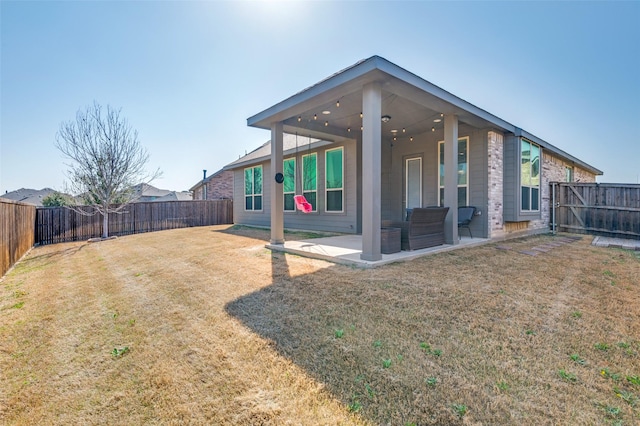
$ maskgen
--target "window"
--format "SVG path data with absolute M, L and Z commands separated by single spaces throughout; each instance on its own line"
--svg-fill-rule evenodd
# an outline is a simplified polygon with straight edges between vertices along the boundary
M 251 211 L 252 210 L 257 211 L 262 210 L 262 166 L 257 166 L 248 168 L 244 169 L 245 191 L 245 210 Z
M 284 160 L 283 165 L 283 171 L 284 179 L 283 183 L 284 201 L 284 211 L 295 211 L 295 203 L 294 199 L 296 186 L 295 176 L 296 162 L 296 158 L 292 158 Z
M 523 139 L 521 141 L 521 205 L 521 211 L 539 211 L 540 175 L 540 146 Z
M 573 182 L 573 168 L 571 167 L 566 166 L 565 169 L 565 181 L 568 182 Z
M 335 149 L 325 151 L 325 153 L 326 205 L 326 212 L 343 212 L 343 183 L 344 179 L 343 172 L 343 147 Z
M 458 162 L 458 206 L 464 206 L 468 205 L 468 185 L 468 147 L 469 139 L 468 137 L 458 138 L 458 148 L 457 152 Z M 444 207 L 444 142 L 439 142 L 439 205 Z
M 302 187 L 303 195 L 312 206 L 312 211 L 317 211 L 316 193 L 317 193 L 317 153 L 312 153 L 302 156 Z

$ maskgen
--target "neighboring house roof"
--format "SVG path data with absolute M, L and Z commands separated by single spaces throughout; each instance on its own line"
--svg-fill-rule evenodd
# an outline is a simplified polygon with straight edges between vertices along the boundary
M 303 153 L 307 150 L 330 144 L 332 142 L 310 137 L 307 135 L 298 135 L 285 133 L 283 136 L 283 156 L 285 157 L 294 153 L 297 151 Z M 263 161 L 270 158 L 271 150 L 271 141 L 268 141 L 253 151 L 226 165 L 223 170 L 232 169 Z
M 164 201 L 173 201 L 178 200 L 185 201 L 193 199 L 191 195 L 188 191 L 175 191 L 160 189 L 146 183 L 142 183 L 134 186 L 135 199 L 134 202 Z
M 141 197 L 160 197 L 164 196 L 168 194 L 173 191 L 156 188 L 148 183 L 142 183 L 134 186 L 134 192 L 136 196 Z
M 22 188 L 15 191 L 9 192 L 0 196 L 1 198 L 5 198 L 10 200 L 17 201 L 38 206 L 43 206 L 42 200 L 49 195 L 57 191 L 50 188 L 44 188 L 40 190 L 26 188 Z
M 177 201 L 192 201 L 192 196 L 190 192 L 183 191 L 179 192 L 175 191 L 172 191 L 167 194 L 149 201 L 154 202 Z
M 491 127 L 526 138 L 555 154 L 597 175 L 602 175 L 602 171 L 569 154 L 546 141 L 456 96 L 379 56 L 372 56 L 340 71 L 257 114 L 247 119 L 248 126 L 270 129 L 273 122 L 282 122 L 284 131 L 290 133 L 307 126 L 312 136 L 322 139 L 327 138 L 336 141 L 353 138 L 346 128 L 356 126 L 354 115 L 330 119 L 331 123 L 322 124 L 313 120 L 300 123 L 300 112 L 319 111 L 337 101 L 357 111 L 362 111 L 362 88 L 369 83 L 383 83 L 383 89 L 389 96 L 383 100 L 383 114 L 387 114 L 397 119 L 406 119 L 406 125 L 399 124 L 401 128 L 412 126 L 417 134 L 428 131 L 433 123 L 428 114 L 438 114 L 443 113 L 456 115 L 460 120 L 478 128 Z M 227 166 L 238 167 L 247 156 Z M 515 94 L 514 101 L 520 100 Z

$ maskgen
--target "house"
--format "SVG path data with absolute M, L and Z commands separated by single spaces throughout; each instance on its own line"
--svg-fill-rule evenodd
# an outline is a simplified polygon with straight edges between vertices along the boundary
M 0 195 L 1 198 L 12 200 L 34 205 L 41 207 L 43 206 L 43 200 L 48 196 L 56 192 L 56 191 L 50 188 L 44 188 L 40 190 L 31 189 L 27 188 L 20 188 L 20 189 Z
M 165 195 L 154 198 L 151 202 L 157 202 L 178 201 L 192 201 L 192 193 L 185 191 L 171 191 Z
M 207 177 L 206 170 L 203 170 L 203 179 L 190 188 L 190 190 L 193 195 L 193 200 L 205 200 L 228 199 L 233 199 L 233 171 L 224 169 L 222 169 Z
M 191 193 L 186 191 L 181 191 L 181 192 L 162 189 L 157 188 L 147 183 L 141 183 L 133 187 L 134 197 L 133 202 L 150 202 L 173 201 L 187 201 L 192 199 Z
M 550 219 L 550 182 L 570 179 L 593 183 L 601 171 L 546 141 L 444 90 L 379 56 L 373 56 L 341 71 L 249 118 L 247 125 L 272 131 L 270 142 L 225 167 L 234 173 L 234 223 L 271 226 L 271 244 L 284 244 L 284 227 L 362 234 L 362 260 L 372 261 L 381 260 L 381 224 L 383 220 L 403 221 L 409 208 L 441 205 L 450 207 L 445 223 L 446 244 L 458 244 L 457 206 L 474 205 L 478 210 L 471 224 L 472 235 L 492 239 L 514 234 L 548 231 Z M 312 212 L 306 214 L 296 209 L 292 200 L 293 194 L 303 194 L 312 206 Z

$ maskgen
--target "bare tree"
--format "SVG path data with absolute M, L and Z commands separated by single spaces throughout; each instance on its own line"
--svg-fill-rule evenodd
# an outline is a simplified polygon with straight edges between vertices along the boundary
M 80 196 L 92 207 L 89 212 L 83 209 L 75 209 L 81 213 L 91 215 L 100 213 L 103 217 L 103 238 L 108 238 L 108 213 L 117 213 L 136 198 L 133 186 L 140 183 L 148 183 L 161 175 L 158 169 L 152 174 L 145 173 L 145 167 L 149 159 L 149 153 L 139 144 L 137 131 L 131 128 L 127 120 L 120 116 L 120 112 L 107 105 L 105 114 L 99 103 L 95 102 L 92 106 L 79 110 L 74 121 L 63 122 L 56 136 L 56 146 L 70 162 L 67 174 L 67 191 Z

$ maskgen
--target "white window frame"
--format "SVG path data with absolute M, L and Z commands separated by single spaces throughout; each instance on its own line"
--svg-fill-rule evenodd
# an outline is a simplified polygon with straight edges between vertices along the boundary
M 423 167 L 422 156 L 416 157 L 410 157 L 405 159 L 405 209 L 409 208 L 413 208 L 408 206 L 409 196 L 409 162 L 412 161 L 419 160 L 420 167 L 419 186 L 419 193 L 420 199 L 418 207 L 422 207 L 423 203 Z
M 541 146 L 524 138 L 520 138 L 520 152 L 518 166 L 520 186 L 519 191 L 520 194 L 519 199 L 519 211 L 524 214 L 535 213 L 539 213 L 541 205 L 542 170 L 542 165 L 543 155 Z M 526 184 L 522 182 L 522 143 L 525 142 L 532 146 L 538 147 L 538 185 Z M 529 209 L 522 209 L 522 190 L 523 186 L 529 188 Z M 537 201 L 538 209 L 532 209 L 532 188 L 537 189 Z M 529 177 L 532 175 L 531 170 L 533 167 L 533 160 L 530 155 L 529 163 L 530 167 Z
M 255 174 L 254 169 L 261 168 L 262 184 L 262 189 L 264 189 L 264 171 L 262 165 L 248 167 L 243 170 L 243 182 L 246 178 L 246 170 L 251 169 L 252 185 L 252 194 L 246 194 L 246 181 L 243 189 L 244 195 L 244 210 L 248 212 L 259 212 L 264 211 L 262 207 L 264 203 L 264 199 L 263 192 L 257 193 L 255 191 Z M 261 199 L 261 208 L 256 210 L 255 205 L 255 197 L 260 195 Z M 246 197 L 252 196 L 252 209 L 246 209 Z
M 573 182 L 574 180 L 574 168 L 570 166 L 565 166 L 565 181 L 568 182 Z
M 465 140 L 466 142 L 466 184 L 458 184 L 456 188 L 466 188 L 466 196 L 465 205 L 468 206 L 469 204 L 470 169 L 469 165 L 470 161 L 469 144 L 470 136 L 465 136 L 463 137 L 459 137 L 457 142 L 456 149 L 456 155 L 458 152 L 458 146 L 460 141 Z M 439 206 L 443 205 L 443 201 L 441 198 L 441 189 L 444 189 L 444 182 L 441 182 L 440 164 L 441 150 L 444 150 L 444 141 L 439 141 L 438 144 L 438 188 L 438 204 Z M 458 169 L 460 164 L 458 161 Z
M 293 161 L 294 166 L 293 185 L 293 192 L 284 190 L 284 180 L 283 183 L 283 212 L 295 212 L 296 210 L 295 199 L 294 201 L 293 210 L 287 210 L 286 207 L 285 196 L 292 193 L 295 197 L 297 184 L 296 180 L 296 176 L 297 158 L 295 157 L 290 157 L 283 160 L 283 173 L 285 169 L 284 164 L 288 161 Z
M 339 148 L 329 149 L 325 150 L 325 163 L 324 167 L 325 174 L 324 178 L 325 182 L 325 212 L 331 214 L 340 213 L 344 213 L 344 204 L 345 200 L 344 185 L 344 166 L 345 162 L 344 153 L 344 147 L 337 147 Z M 342 186 L 339 188 L 327 188 L 327 175 L 328 177 L 327 168 L 327 154 L 333 151 L 341 151 L 342 153 L 341 157 L 342 163 L 341 171 L 342 175 L 341 178 Z M 337 191 L 342 191 L 342 197 L 341 210 L 328 210 L 328 192 L 334 192 Z
M 305 193 L 315 193 L 316 204 L 315 208 L 310 212 L 317 212 L 318 206 L 317 188 L 318 186 L 318 176 L 317 172 L 318 166 L 317 161 L 318 163 L 318 157 L 317 152 L 312 152 L 307 154 L 303 154 L 301 158 L 301 194 L 304 196 Z M 314 190 L 304 190 L 304 181 L 305 171 L 304 166 L 305 160 L 304 162 L 305 157 L 313 156 L 314 154 L 316 158 L 315 166 L 316 184 Z

